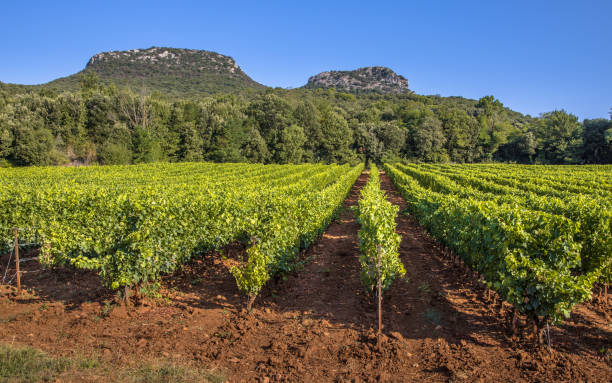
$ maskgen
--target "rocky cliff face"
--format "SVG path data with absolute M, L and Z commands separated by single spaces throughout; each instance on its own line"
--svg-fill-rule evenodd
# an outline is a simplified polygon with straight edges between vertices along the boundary
M 137 49 L 126 51 L 117 51 L 105 52 L 94 55 L 87 64 L 86 69 L 95 70 L 100 75 L 112 75 L 125 76 L 134 75 L 143 77 L 152 73 L 158 73 L 167 75 L 171 73 L 195 77 L 203 73 L 211 74 L 213 73 L 222 74 L 232 78 L 250 80 L 231 57 L 208 51 L 198 50 L 153 47 L 148 49 Z
M 402 76 L 397 74 L 389 68 L 376 66 L 377 67 L 366 67 L 351 71 L 335 71 L 323 72 L 309 78 L 308 83 L 304 86 L 311 89 L 316 88 L 335 88 L 340 91 L 355 93 L 375 92 L 382 93 L 410 93 L 408 80 Z

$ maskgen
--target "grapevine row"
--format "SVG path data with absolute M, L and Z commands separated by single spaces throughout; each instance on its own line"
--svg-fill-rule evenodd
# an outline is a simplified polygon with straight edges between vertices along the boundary
M 369 293 L 373 292 L 376 286 L 379 272 L 383 291 L 389 287 L 395 278 L 403 276 L 406 272 L 399 256 L 399 246 L 402 238 L 396 233 L 396 218 L 399 207 L 387 201 L 385 193 L 380 187 L 379 173 L 376 164 L 371 164 L 370 179 L 361 192 L 361 197 L 358 203 L 358 221 L 362 227 L 358 233 L 360 244 L 361 282 Z
M 0 240 L 5 250 L 10 246 L 12 227 L 31 228 L 22 234 L 30 242 L 37 242 L 41 248 L 41 263 L 49 265 L 69 264 L 78 268 L 98 270 L 104 284 L 115 289 L 124 286 L 134 286 L 157 281 L 162 274 L 171 273 L 194 256 L 239 240 L 251 244 L 243 264 L 232 269 L 239 288 L 254 297 L 270 277 L 289 268 L 299 250 L 312 242 L 328 224 L 363 168 L 332 165 L 281 165 L 203 164 L 156 164 L 133 166 L 94 167 L 85 169 L 33 168 L 6 171 L 7 183 L 0 187 Z
M 591 297 L 591 291 L 594 283 L 601 274 L 601 268 L 588 272 L 576 274 L 575 270 L 581 267 L 581 243 L 575 239 L 579 234 L 580 224 L 561 215 L 528 209 L 520 204 L 509 201 L 485 200 L 478 199 L 478 194 L 454 195 L 449 189 L 439 192 L 428 188 L 438 182 L 443 183 L 445 178 L 431 174 L 425 182 L 425 175 L 419 180 L 392 165 L 385 164 L 387 173 L 406 200 L 409 210 L 427 229 L 436 238 L 455 254 L 459 255 L 471 268 L 483 276 L 488 286 L 520 312 L 528 316 L 541 328 L 546 322 L 557 323 L 569 315 L 573 306 Z
M 573 239 L 581 245 L 580 256 L 580 270 L 584 273 L 597 272 L 600 276 L 600 282 L 609 283 L 612 279 L 612 201 L 602 198 L 598 199 L 587 195 L 573 195 L 563 199 L 550 196 L 544 196 L 492 183 L 474 176 L 457 174 L 450 175 L 432 170 L 421 170 L 418 166 L 397 164 L 399 169 L 415 178 L 422 186 L 441 193 L 451 193 L 457 196 L 466 197 L 513 205 L 518 205 L 527 209 L 563 216 L 579 224 L 580 229 Z

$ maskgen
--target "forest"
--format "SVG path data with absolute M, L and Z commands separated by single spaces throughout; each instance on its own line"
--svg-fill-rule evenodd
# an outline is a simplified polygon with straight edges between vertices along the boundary
M 415 94 L 344 93 L 331 89 L 250 89 L 205 97 L 173 98 L 158 92 L 136 91 L 102 83 L 93 71 L 81 75 L 79 90 L 73 92 L 19 87 L 0 83 L 0 166 L 119 164 L 192 161 L 271 163 L 355 163 L 367 160 L 379 163 L 393 161 L 474 163 L 479 162 L 504 162 L 530 164 L 593 164 L 612 163 L 612 121 L 608 118 L 579 121 L 578 117 L 564 110 L 556 110 L 533 117 L 510 110 L 492 95 L 473 100 L 457 97 L 424 96 Z

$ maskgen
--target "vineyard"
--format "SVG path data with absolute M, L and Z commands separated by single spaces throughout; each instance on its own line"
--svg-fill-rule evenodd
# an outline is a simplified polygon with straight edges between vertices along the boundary
M 22 228 L 21 241 L 42 249 L 40 259 L 44 265 L 71 265 L 77 268 L 98 270 L 104 283 L 111 288 L 130 287 L 158 281 L 160 276 L 174 271 L 197 254 L 224 247 L 233 241 L 243 241 L 249 245 L 244 262 L 232 268 L 238 287 L 253 299 L 270 277 L 290 270 L 296 255 L 319 236 L 331 220 L 361 171 L 362 167 L 327 165 L 257 165 L 235 164 L 205 164 L 159 164 L 138 166 L 77 168 L 33 168 L 14 170 L 0 170 L 3 182 L 0 188 L 0 228 L 4 228 L 1 239 L 5 252 L 13 243 L 12 228 Z
M 609 284 L 612 274 L 612 168 L 608 166 L 576 167 L 537 167 L 489 165 L 420 165 L 386 164 L 385 169 L 406 200 L 410 211 L 445 247 L 449 256 L 458 255 L 472 269 L 483 277 L 489 288 L 497 292 L 519 312 L 531 318 L 540 330 L 549 322 L 558 323 L 569 316 L 573 306 L 590 298 L 595 282 Z
M 123 367 L 133 362 L 133 355 L 150 355 L 166 360 L 187 361 L 206 366 L 222 366 L 232 379 L 253 381 L 328 381 L 352 381 L 356 377 L 369 381 L 469 381 L 605 381 L 611 360 L 607 287 L 612 279 L 612 166 L 552 166 L 428 164 L 389 163 L 363 171 L 365 166 L 304 164 L 286 165 L 187 163 L 125 166 L 0 168 L 0 279 L 13 285 L 15 247 L 24 255 L 23 293 L 17 294 L 12 286 L 0 286 L 0 342 L 17 341 L 63 355 L 72 355 L 75 348 Z M 141 290 L 159 293 L 144 299 Z

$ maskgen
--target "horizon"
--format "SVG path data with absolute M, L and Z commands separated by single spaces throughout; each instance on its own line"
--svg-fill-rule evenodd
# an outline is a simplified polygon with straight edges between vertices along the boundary
M 563 109 L 581 119 L 608 118 L 612 104 L 612 52 L 604 48 L 612 39 L 612 30 L 603 28 L 612 9 L 612 5 L 604 1 L 587 1 L 580 4 L 547 1 L 536 4 L 521 1 L 508 5 L 471 1 L 458 4 L 448 1 L 443 6 L 386 2 L 385 6 L 365 7 L 355 3 L 326 5 L 325 11 L 312 5 L 307 8 L 290 4 L 244 5 L 230 9 L 212 5 L 182 3 L 169 8 L 152 1 L 145 9 L 136 3 L 113 5 L 86 5 L 65 3 L 56 6 L 40 2 L 38 6 L 13 4 L 7 6 L 3 34 L 14 36 L 0 53 L 0 82 L 31 85 L 44 83 L 79 72 L 93 55 L 101 52 L 143 49 L 154 46 L 214 51 L 232 57 L 245 73 L 255 81 L 270 87 L 297 88 L 306 84 L 308 78 L 324 71 L 352 70 L 367 66 L 385 66 L 408 79 L 411 90 L 423 95 L 457 96 L 475 99 L 491 94 L 509 108 L 535 117 L 550 111 Z M 371 22 L 354 28 L 359 19 Z M 25 13 L 29 16 L 29 23 L 21 22 Z M 141 12 L 139 19 L 132 16 Z

